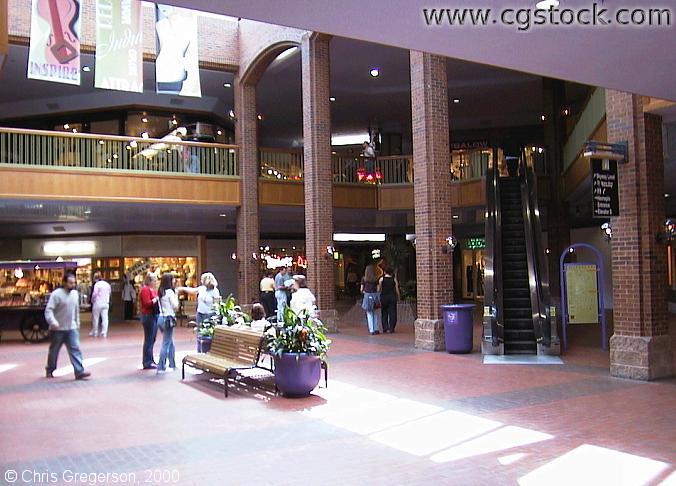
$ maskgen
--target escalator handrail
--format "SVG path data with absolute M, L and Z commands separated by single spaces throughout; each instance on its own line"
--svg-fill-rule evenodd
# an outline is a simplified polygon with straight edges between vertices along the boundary
M 486 176 L 486 197 L 487 201 L 485 231 L 486 237 L 484 280 L 484 304 L 492 313 L 484 318 L 489 320 L 488 325 L 484 324 L 484 338 L 490 338 L 492 346 L 498 346 L 503 340 L 502 312 L 501 265 L 502 260 L 501 249 L 501 217 L 498 163 L 494 154 L 492 163 L 488 168 Z M 486 335 L 490 328 L 490 336 Z
M 544 248 L 542 248 L 540 214 L 537 195 L 537 179 L 532 167 L 527 162 L 526 155 L 523 151 L 520 163 L 520 176 L 522 183 L 522 195 L 525 203 L 524 210 L 524 221 L 525 225 L 527 254 L 529 271 L 529 284 L 531 291 L 532 316 L 534 329 L 537 341 L 546 346 L 550 345 L 551 328 L 549 310 L 549 290 L 548 271 L 544 257 Z

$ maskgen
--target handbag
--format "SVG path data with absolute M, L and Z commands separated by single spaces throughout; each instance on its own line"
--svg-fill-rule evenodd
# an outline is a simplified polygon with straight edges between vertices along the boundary
M 166 328 L 175 328 L 177 324 L 177 320 L 175 316 L 165 316 L 164 319 L 164 323 Z

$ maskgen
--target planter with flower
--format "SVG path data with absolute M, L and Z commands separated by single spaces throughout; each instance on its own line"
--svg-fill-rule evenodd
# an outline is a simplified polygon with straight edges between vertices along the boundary
M 330 346 L 331 342 L 325 335 L 325 328 L 322 322 L 311 313 L 305 310 L 298 315 L 289 308 L 285 308 L 283 321 L 269 331 L 267 339 L 267 349 L 274 356 L 275 370 L 275 383 L 279 391 L 286 396 L 293 397 L 306 396 L 318 385 L 321 375 L 322 363 Z
M 203 321 L 195 327 L 197 343 L 197 353 L 206 353 L 211 349 L 211 345 L 213 337 L 214 331 L 217 322 L 214 318 L 210 318 Z

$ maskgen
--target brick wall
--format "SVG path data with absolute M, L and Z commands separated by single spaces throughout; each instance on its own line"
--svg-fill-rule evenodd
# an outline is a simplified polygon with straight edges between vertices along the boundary
M 614 329 L 617 336 L 660 336 L 668 334 L 666 310 L 666 253 L 664 245 L 657 243 L 655 236 L 661 230 L 665 217 L 661 117 L 643 112 L 645 99 L 640 96 L 613 90 L 606 90 L 607 129 L 609 142 L 629 141 L 629 163 L 619 165 L 619 178 L 620 216 L 613 219 L 612 262 L 614 306 Z
M 451 215 L 451 190 L 448 172 L 449 132 L 447 75 L 445 58 L 421 52 L 410 51 L 413 143 L 416 245 L 417 285 L 417 306 L 419 319 L 439 319 L 439 305 L 453 302 L 452 257 L 441 252 L 447 236 L 452 234 Z
M 244 84 L 236 77 L 235 84 L 236 144 L 240 146 L 239 157 L 239 165 L 241 190 L 240 205 L 237 215 L 237 247 L 238 269 L 238 299 L 243 304 L 249 304 L 258 300 L 259 263 L 253 259 L 252 254 L 259 254 L 258 176 L 259 172 L 257 156 L 257 136 L 256 99 L 255 86 L 250 84 Z
M 334 265 L 332 258 L 327 258 L 326 247 L 332 245 L 333 233 L 333 213 L 331 148 L 330 79 L 329 54 L 329 37 L 319 34 L 307 34 L 302 41 L 302 85 L 303 109 L 305 218 L 306 250 L 308 262 L 308 284 L 314 290 L 321 311 L 335 309 Z
M 238 22 L 232 20 L 198 15 L 198 42 L 200 65 L 206 67 L 236 70 L 238 65 L 239 49 Z M 9 0 L 9 34 L 12 41 L 16 43 L 27 44 L 30 35 L 31 15 L 31 0 Z M 81 51 L 93 53 L 95 49 L 96 0 L 81 0 Z M 153 60 L 156 54 L 154 23 L 155 15 L 154 6 L 150 5 L 142 5 L 143 27 L 144 59 Z

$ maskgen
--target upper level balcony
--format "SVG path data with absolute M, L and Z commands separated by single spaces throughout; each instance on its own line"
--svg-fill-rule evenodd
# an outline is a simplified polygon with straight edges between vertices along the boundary
M 0 128 L 0 196 L 5 198 L 31 199 L 84 200 L 200 204 L 238 206 L 240 201 L 238 146 L 184 141 L 175 136 L 156 139 L 36 130 Z M 334 207 L 339 208 L 357 208 L 379 210 L 412 210 L 414 205 L 413 190 L 414 173 L 412 155 L 380 157 L 368 163 L 361 157 L 335 153 L 332 157 Z M 259 199 L 261 205 L 300 206 L 304 205 L 303 182 L 303 151 L 299 150 L 260 148 L 259 153 L 260 174 Z M 484 173 L 491 157 L 503 158 L 500 150 L 478 149 L 449 153 L 449 178 L 452 194 L 453 207 L 482 207 L 485 203 Z

